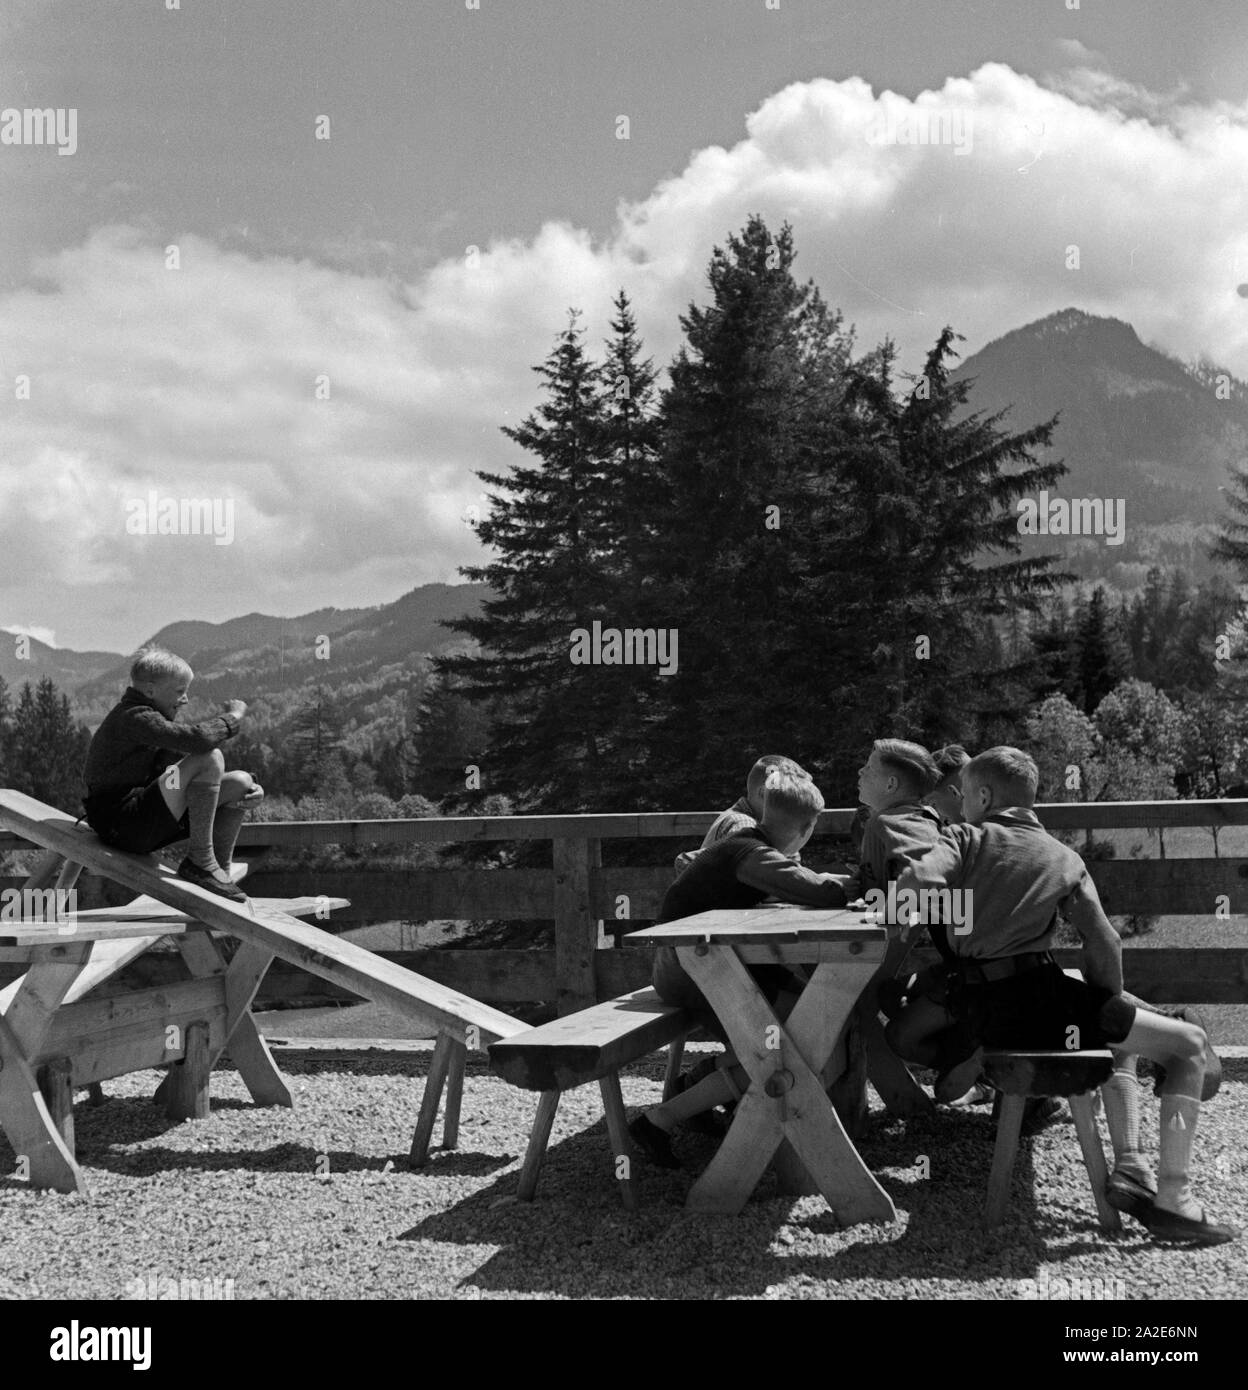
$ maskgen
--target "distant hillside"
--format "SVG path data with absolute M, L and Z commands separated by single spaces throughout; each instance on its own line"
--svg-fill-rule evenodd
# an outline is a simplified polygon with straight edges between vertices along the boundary
M 16 692 L 25 681 L 34 684 L 46 676 L 51 678 L 61 690 L 71 694 L 82 685 L 115 668 L 123 660 L 119 653 L 93 651 L 83 652 L 50 647 L 34 638 L 29 639 L 29 659 L 19 659 L 16 654 L 16 636 L 0 632 L 0 675 Z
M 1228 482 L 1228 466 L 1248 459 L 1248 387 L 1233 381 L 1231 400 L 1216 398 L 1212 366 L 1190 367 L 1143 343 L 1130 324 L 1069 308 L 1009 333 L 970 357 L 952 375 L 954 379 L 975 378 L 971 408 L 988 414 L 1013 406 L 1004 424 L 1015 431 L 1028 428 L 1061 412 L 1051 457 L 1063 458 L 1070 472 L 1054 492 L 1065 497 L 1124 498 L 1126 503 L 1126 538 L 1121 546 L 1108 546 L 1099 539 L 1029 538 L 1025 552 L 1058 552 L 1063 566 L 1088 579 L 1104 579 L 1126 589 L 1137 587 L 1150 563 L 1182 565 L 1197 579 L 1212 572 L 1205 548 L 1223 509 L 1221 488 Z
M 248 701 L 259 724 L 282 722 L 306 696 L 306 686 L 322 685 L 337 694 L 349 718 L 366 723 L 381 700 L 405 698 L 413 684 L 422 685 L 429 657 L 463 646 L 463 640 L 439 626 L 439 621 L 477 613 L 486 586 L 431 584 L 418 587 L 392 603 L 364 609 L 325 609 L 287 619 L 255 613 L 221 623 L 179 622 L 168 625 L 148 639 L 187 658 L 195 672 L 191 706 L 184 717 L 196 718 L 235 695 Z M 127 680 L 125 658 L 112 657 L 106 667 L 70 691 L 76 713 L 93 727 L 116 699 Z M 318 659 L 315 646 L 321 636 L 329 637 L 328 659 Z

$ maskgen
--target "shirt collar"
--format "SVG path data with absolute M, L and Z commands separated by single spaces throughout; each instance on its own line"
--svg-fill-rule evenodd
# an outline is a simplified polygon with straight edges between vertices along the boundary
M 989 814 L 982 823 L 990 821 L 1015 825 L 1021 824 L 1034 826 L 1043 829 L 1042 824 L 1032 808 L 1020 807 L 1007 807 Z
M 120 702 L 127 705 L 144 705 L 152 708 L 156 708 L 154 701 L 132 686 L 128 686 Z

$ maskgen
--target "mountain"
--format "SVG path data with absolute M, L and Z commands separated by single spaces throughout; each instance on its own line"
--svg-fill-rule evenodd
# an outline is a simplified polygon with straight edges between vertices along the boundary
M 325 609 L 286 619 L 255 613 L 221 623 L 173 622 L 148 640 L 184 656 L 195 672 L 191 704 L 183 718 L 200 718 L 234 696 L 249 701 L 252 728 L 281 723 L 307 698 L 307 687 L 321 685 L 334 693 L 350 723 L 367 724 L 383 705 L 391 709 L 423 684 L 430 656 L 462 647 L 465 640 L 439 626 L 439 621 L 477 613 L 485 589 L 483 585 L 427 584 L 388 604 L 362 609 Z M 94 727 L 127 684 L 126 658 L 110 656 L 105 668 L 67 685 L 76 714 Z
M 17 638 L 12 634 L 0 633 L 0 677 L 16 692 L 27 681 L 33 685 L 46 676 L 51 678 L 62 692 L 71 693 L 79 687 L 114 668 L 124 660 L 119 653 L 92 651 L 82 652 L 51 647 L 30 637 L 28 657 L 17 657 Z
M 1129 323 L 1068 308 L 995 339 L 950 374 L 955 380 L 974 379 L 969 407 L 988 415 L 1012 406 L 1003 424 L 1020 431 L 1060 413 L 1050 457 L 1062 458 L 1070 471 L 1051 496 L 1124 499 L 1126 525 L 1123 543 L 1109 546 L 1104 538 L 1026 537 L 1024 554 L 1057 553 L 1061 568 L 1126 589 L 1137 588 L 1150 564 L 1181 565 L 1197 580 L 1214 569 L 1205 552 L 1214 526 L 1223 516 L 1222 487 L 1228 482 L 1228 467 L 1248 459 L 1248 387 L 1226 373 L 1228 399 L 1218 399 L 1216 367 L 1206 362 L 1188 366 L 1141 340 Z

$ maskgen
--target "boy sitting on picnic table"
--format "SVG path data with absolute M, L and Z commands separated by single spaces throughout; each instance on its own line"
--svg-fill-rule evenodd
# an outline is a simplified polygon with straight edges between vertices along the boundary
M 793 857 L 810 838 L 825 802 L 812 780 L 783 768 L 773 768 L 765 779 L 761 821 L 715 843 L 699 854 L 667 891 L 656 924 L 715 909 L 753 907 L 768 897 L 815 907 L 842 906 L 845 901 L 844 881 L 838 876 L 815 873 L 797 863 Z M 670 1135 L 677 1125 L 743 1095 L 748 1077 L 730 1050 L 717 1060 L 716 1069 L 677 1095 L 633 1120 L 628 1128 L 639 1149 L 660 1166 L 680 1168 L 671 1148 Z M 728 1040 L 707 1001 L 680 964 L 674 947 L 657 948 L 652 975 L 654 988 L 666 1002 L 693 1010 L 701 1022 L 724 1042 Z M 786 1018 L 802 987 L 786 966 L 749 966 L 750 972 L 781 1019 Z
M 982 1048 L 967 1064 L 978 1069 L 982 1049 L 1067 1050 L 1111 1049 L 1116 1063 L 1138 1054 L 1162 1064 L 1159 1173 L 1156 1181 L 1139 1148 L 1139 1090 L 1134 1073 L 1116 1070 L 1101 1090 L 1116 1161 L 1106 1189 L 1110 1204 L 1140 1220 L 1155 1236 L 1215 1245 L 1235 1238 L 1233 1229 L 1211 1222 L 1191 1194 L 1188 1175 L 1207 1067 L 1219 1066 L 1202 1027 L 1141 1009 L 1123 995 L 1121 941 L 1104 913 L 1080 855 L 1047 833 L 1032 809 L 1039 779 L 1035 762 L 1020 749 L 1001 746 L 979 754 L 963 771 L 964 824 L 951 826 L 927 853 L 914 859 L 898 880 L 903 914 L 911 893 L 949 889 L 964 892 L 971 907 L 964 931 L 944 931 L 956 968 L 950 994 L 953 1015 Z M 1083 981 L 1066 975 L 1050 955 L 1058 909 L 1063 909 L 1083 940 Z
M 240 700 L 227 701 L 223 713 L 193 725 L 175 723 L 178 710 L 188 702 L 187 690 L 194 675 L 188 663 L 168 651 L 154 648 L 139 653 L 130 670 L 130 687 L 97 729 L 90 744 L 85 767 L 86 795 L 83 802 L 88 823 L 104 842 L 119 849 L 145 854 L 190 836 L 190 850 L 177 869 L 178 877 L 238 903 L 247 900 L 229 876 L 233 851 L 245 812 L 263 798 L 263 790 L 248 772 L 225 770 L 220 746 L 236 735 L 247 706 Z

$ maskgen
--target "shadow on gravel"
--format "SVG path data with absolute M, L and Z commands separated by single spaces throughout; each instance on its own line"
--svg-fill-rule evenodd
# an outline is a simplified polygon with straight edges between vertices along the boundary
M 1090 1191 L 1079 1209 L 1052 1194 L 1037 1204 L 1031 1140 L 1021 1142 L 1005 1224 L 990 1233 L 979 1225 L 996 1129 L 986 1113 L 908 1123 L 875 1119 L 859 1149 L 900 1212 L 897 1225 L 841 1227 L 821 1199 L 780 1197 L 769 1173 L 739 1216 L 719 1217 L 688 1213 L 682 1205 L 692 1181 L 714 1152 L 714 1141 L 688 1135 L 675 1146 L 687 1169 L 672 1173 L 638 1162 L 641 1210 L 626 1212 L 615 1189 L 612 1162 L 602 1122 L 551 1147 L 533 1204 L 516 1201 L 517 1171 L 402 1233 L 399 1240 L 501 1246 L 465 1285 L 485 1292 L 542 1294 L 572 1298 L 598 1297 L 695 1298 L 756 1297 L 783 1283 L 785 1296 L 834 1296 L 837 1281 L 883 1286 L 919 1280 L 1016 1280 L 1034 1277 L 1040 1264 L 1101 1247 Z M 1051 1127 L 1060 1143 L 1077 1146 L 1070 1121 Z

